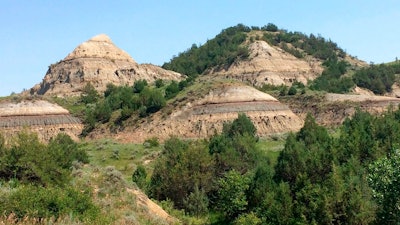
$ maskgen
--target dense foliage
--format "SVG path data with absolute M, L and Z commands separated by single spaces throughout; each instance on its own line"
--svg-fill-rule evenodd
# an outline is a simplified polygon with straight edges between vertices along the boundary
M 377 65 L 372 64 L 368 67 L 360 69 L 354 74 L 353 79 L 356 84 L 361 87 L 366 88 L 372 91 L 376 94 L 380 94 L 381 95 L 392 90 L 392 86 L 395 81 L 395 74 L 400 74 L 400 67 L 398 64 L 388 65 L 383 64 Z
M 279 31 L 281 32 L 273 33 L 264 33 L 263 39 L 272 45 L 279 46 L 290 53 L 299 58 L 305 57 L 304 53 L 308 54 L 320 59 L 325 60 L 335 57 L 344 57 L 345 53 L 342 49 L 337 46 L 337 44 L 320 36 L 316 36 L 313 34 L 308 35 L 298 32 L 288 32 L 284 30 Z
M 310 88 L 316 90 L 325 91 L 333 93 L 345 93 L 349 92 L 354 85 L 354 83 L 351 77 L 344 77 L 343 75 L 347 72 L 347 68 L 349 65 L 345 60 L 339 60 L 335 57 L 326 60 L 323 64 L 325 68 L 320 76 L 318 77 L 311 83 Z
M 156 112 L 165 106 L 166 100 L 160 88 L 150 87 L 145 80 L 137 80 L 132 87 L 126 86 L 116 86 L 111 84 L 107 85 L 107 89 L 104 93 L 104 98 L 100 98 L 98 93 L 92 88 L 90 86 L 84 89 L 90 91 L 84 91 L 81 97 L 81 101 L 87 105 L 84 121 L 85 127 L 83 131 L 83 135 L 86 135 L 95 128 L 97 123 L 105 123 L 109 122 L 113 112 L 118 111 L 119 115 L 113 122 L 116 124 L 120 124 L 125 120 L 131 117 L 135 113 L 141 117 L 145 117 Z M 87 101 L 87 99 L 95 99 L 95 101 Z
M 175 57 L 163 65 L 163 68 L 171 70 L 190 76 L 195 76 L 201 74 L 208 69 L 217 66 L 228 66 L 233 63 L 236 58 L 248 58 L 248 52 L 247 48 L 241 45 L 246 39 L 246 32 L 250 32 L 250 28 L 241 24 L 236 25 L 236 26 L 225 29 L 213 39 L 207 41 L 204 45 L 200 46 L 193 44 L 191 48 Z
M 74 161 L 88 163 L 88 157 L 84 151 L 80 150 L 75 142 L 68 136 L 64 134 L 59 134 L 46 145 L 39 142 L 37 135 L 24 132 L 17 134 L 16 140 L 6 146 L 3 139 L 0 140 L 0 212 L 4 215 L 8 216 L 12 213 L 18 218 L 30 217 L 39 219 L 52 217 L 56 219 L 61 216 L 67 216 L 76 217 L 84 221 L 93 220 L 98 216 L 100 212 L 99 208 L 94 205 L 91 199 L 91 194 L 89 190 L 77 190 L 69 186 L 71 178 L 71 169 Z
M 258 149 L 254 126 L 248 118 L 242 114 L 234 122 L 225 124 L 222 134 L 215 134 L 209 141 L 188 142 L 173 138 L 167 141 L 164 150 L 156 163 L 148 191 L 151 196 L 160 200 L 171 199 L 175 206 L 197 216 L 214 214 L 212 224 L 398 224 L 400 212 L 398 206 L 400 202 L 398 183 L 400 179 L 399 154 L 397 149 L 400 143 L 400 110 L 389 109 L 383 116 L 374 116 L 358 110 L 351 119 L 347 119 L 339 129 L 338 134 L 331 135 L 327 129 L 317 124 L 312 116 L 308 115 L 303 128 L 297 133 L 289 135 L 276 163 L 272 163 L 266 154 L 269 149 Z

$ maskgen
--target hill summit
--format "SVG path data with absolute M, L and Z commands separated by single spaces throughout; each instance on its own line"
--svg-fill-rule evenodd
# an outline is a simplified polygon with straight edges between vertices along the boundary
M 36 85 L 30 89 L 30 94 L 47 95 L 68 96 L 79 95 L 85 86 L 89 83 L 93 85 L 97 90 L 101 92 L 105 91 L 107 84 L 111 83 L 117 85 L 131 85 L 137 80 L 143 79 L 152 82 L 157 79 L 172 80 L 181 80 L 184 76 L 176 72 L 165 70 L 157 66 L 149 64 L 139 64 L 127 53 L 115 45 L 108 36 L 104 34 L 100 34 L 79 45 L 61 61 L 55 64 L 50 65 L 48 70 L 44 78 L 41 83 Z

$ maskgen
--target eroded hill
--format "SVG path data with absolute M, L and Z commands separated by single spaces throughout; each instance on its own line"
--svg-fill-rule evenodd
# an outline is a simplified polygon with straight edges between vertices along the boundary
M 164 140 L 172 136 L 193 139 L 209 137 L 216 133 L 221 132 L 224 123 L 236 119 L 239 113 L 244 113 L 252 120 L 256 127 L 259 136 L 265 136 L 273 134 L 282 133 L 299 130 L 304 123 L 286 106 L 273 97 L 256 89 L 238 82 L 234 82 L 226 80 L 211 80 L 203 79 L 196 84 L 190 87 L 178 96 L 163 109 L 148 118 L 137 121 L 131 121 L 132 126 L 128 126 L 122 131 L 114 135 L 115 138 L 124 142 L 133 142 L 140 143 L 149 138 L 154 137 Z M 99 129 L 92 134 L 92 138 L 99 138 L 106 132 L 104 126 L 103 129 Z
M 18 133 L 24 130 L 37 133 L 40 140 L 44 141 L 48 141 L 59 133 L 65 133 L 77 141 L 83 127 L 81 122 L 78 118 L 71 116 L 68 110 L 44 100 L 35 100 L 27 101 L 25 100 L 20 102 L 4 101 L 0 103 L 0 133 L 4 136 L 7 141 Z
M 131 85 L 137 80 L 145 80 L 152 82 L 158 79 L 169 80 L 181 80 L 185 76 L 172 71 L 165 70 L 156 66 L 148 64 L 139 64 L 135 62 L 129 54 L 117 47 L 107 35 L 102 34 L 94 37 L 76 47 L 71 53 L 58 63 L 50 65 L 48 70 L 42 82 L 30 89 L 29 94 L 67 96 L 75 96 L 80 94 L 86 84 L 90 83 L 100 92 L 104 92 L 108 83 L 116 85 Z

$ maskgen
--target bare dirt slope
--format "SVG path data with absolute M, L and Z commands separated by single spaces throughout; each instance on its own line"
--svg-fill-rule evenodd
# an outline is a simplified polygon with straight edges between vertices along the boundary
M 400 98 L 385 96 L 376 96 L 368 92 L 362 91 L 358 91 L 364 94 L 335 94 L 331 93 L 316 95 L 300 95 L 293 98 L 281 98 L 280 100 L 289 106 L 297 116 L 304 119 L 307 113 L 311 113 L 319 124 L 329 126 L 336 126 L 341 124 L 347 117 L 351 117 L 355 112 L 358 109 L 374 114 L 380 114 L 388 110 L 391 106 L 395 108 L 400 104 Z
M 267 83 L 274 85 L 279 85 L 284 84 L 290 86 L 295 80 L 306 84 L 308 80 L 313 80 L 319 75 L 320 75 L 323 69 L 320 61 L 311 58 L 303 59 L 299 59 L 279 48 L 271 45 L 264 41 L 255 41 L 249 45 L 250 54 L 248 59 L 244 60 L 240 59 L 236 60 L 232 65 L 227 68 L 210 70 L 209 73 L 220 77 L 231 78 L 247 82 L 253 85 L 260 86 Z
M 151 137 L 157 137 L 163 141 L 171 136 L 177 136 L 181 138 L 202 138 L 209 137 L 216 133 L 221 131 L 224 123 L 236 119 L 239 113 L 245 113 L 253 122 L 257 129 L 258 135 L 263 136 L 291 131 L 298 131 L 302 126 L 304 122 L 292 112 L 286 105 L 282 104 L 276 99 L 269 95 L 249 86 L 237 82 L 215 81 L 204 81 L 201 85 L 202 91 L 187 90 L 186 95 L 179 98 L 168 107 L 153 115 L 150 119 L 141 121 L 135 126 L 130 126 L 124 131 L 117 134 L 116 138 L 122 141 L 137 142 L 139 143 Z M 96 135 L 101 135 L 101 131 Z
M 127 191 L 135 195 L 137 201 L 137 205 L 147 211 L 151 215 L 156 216 L 163 219 L 163 220 L 168 222 L 170 224 L 177 224 L 178 220 L 170 215 L 158 205 L 147 197 L 141 190 L 137 189 L 127 189 Z
M 78 141 L 78 137 L 82 130 L 83 126 L 80 120 L 70 115 L 67 110 L 59 106 L 43 100 L 31 100 L 33 101 L 12 102 L 8 101 L 0 103 L 0 133 L 5 136 L 7 140 L 22 130 L 26 130 L 38 133 L 39 140 L 46 141 L 60 133 L 66 133 L 74 139 Z
M 127 53 L 116 46 L 107 35 L 102 34 L 92 38 L 76 47 L 70 54 L 58 63 L 50 65 L 48 70 L 42 82 L 29 90 L 29 94 L 68 96 L 80 94 L 83 88 L 87 83 L 91 83 L 97 90 L 101 92 L 105 90 L 107 84 L 111 83 L 117 85 L 131 85 L 137 80 L 144 79 L 152 83 L 155 79 L 175 80 L 179 80 L 185 77 L 178 73 L 172 71 L 168 71 L 156 66 L 148 64 L 138 64 Z

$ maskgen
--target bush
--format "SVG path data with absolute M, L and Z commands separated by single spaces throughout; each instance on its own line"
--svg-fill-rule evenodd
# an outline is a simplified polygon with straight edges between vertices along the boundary
M 155 82 L 155 84 L 156 88 L 160 88 L 164 86 L 164 81 L 161 79 L 157 79 Z
M 159 142 L 157 137 L 151 137 L 153 138 L 146 139 L 144 143 L 142 144 L 146 146 L 147 146 L 151 148 L 152 147 L 157 147 L 159 146 Z
M 141 93 L 148 84 L 146 80 L 142 79 L 143 80 L 138 80 L 134 82 L 133 88 L 133 92 L 136 93 Z
M 96 103 L 99 100 L 100 96 L 96 90 L 93 86 L 93 85 L 89 83 L 88 82 L 82 91 L 80 98 L 80 101 L 86 104 Z
M 80 191 L 70 188 L 41 187 L 30 185 L 22 185 L 16 188 L 9 194 L 2 197 L 2 204 L 0 204 L 0 211 L 6 215 L 14 214 L 21 219 L 25 217 L 36 218 L 40 219 L 45 218 L 56 218 L 70 216 L 76 217 L 83 221 L 92 221 L 96 219 L 96 217 L 100 215 L 100 210 L 92 203 L 90 192 L 86 191 Z
M 141 165 L 139 165 L 132 175 L 132 180 L 137 186 L 143 190 L 146 188 L 146 183 L 147 173 L 145 167 Z
M 267 25 L 262 28 L 262 30 L 271 31 L 269 32 L 274 32 L 278 31 L 278 27 L 274 24 L 272 23 L 268 23 Z
M 296 95 L 297 93 L 297 89 L 293 86 L 291 86 L 288 91 L 288 95 Z
M 392 86 L 395 80 L 395 73 L 393 69 L 395 67 L 386 66 L 385 64 L 377 65 L 371 65 L 367 68 L 363 68 L 357 71 L 356 72 L 353 77 L 353 81 L 360 87 L 366 88 L 372 91 L 376 94 L 380 94 L 381 95 L 392 90 Z

